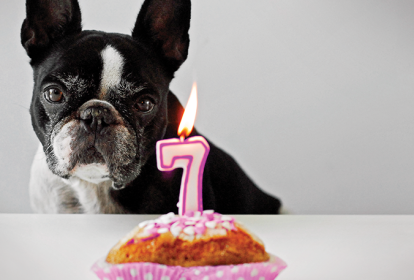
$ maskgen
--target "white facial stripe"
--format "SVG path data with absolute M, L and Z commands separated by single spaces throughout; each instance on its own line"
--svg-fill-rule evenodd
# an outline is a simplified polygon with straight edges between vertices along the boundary
M 101 55 L 103 62 L 103 68 L 101 78 L 101 83 L 100 87 L 102 95 L 105 95 L 109 88 L 117 86 L 121 81 L 122 74 L 123 70 L 124 60 L 121 54 L 113 47 L 108 45 L 102 50 Z

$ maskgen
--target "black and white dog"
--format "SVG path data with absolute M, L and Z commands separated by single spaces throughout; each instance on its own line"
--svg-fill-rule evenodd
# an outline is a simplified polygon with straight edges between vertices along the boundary
M 80 9 L 77 0 L 27 0 L 26 7 L 27 15 L 21 30 L 21 42 L 30 58 L 34 74 L 34 88 L 30 111 L 34 130 L 41 144 L 35 157 L 31 173 L 30 190 L 32 207 L 36 212 L 51 213 L 136 213 L 159 214 L 178 211 L 177 205 L 182 171 L 162 172 L 157 169 L 155 155 L 156 142 L 161 139 L 177 137 L 177 128 L 184 109 L 176 98 L 168 89 L 175 72 L 186 59 L 188 54 L 191 5 L 189 0 L 145 0 L 138 16 L 131 36 L 97 31 L 82 31 Z M 229 155 L 210 143 L 211 150 L 205 167 L 203 183 L 203 208 L 231 214 L 275 214 L 279 212 L 280 201 L 264 193 L 251 181 Z

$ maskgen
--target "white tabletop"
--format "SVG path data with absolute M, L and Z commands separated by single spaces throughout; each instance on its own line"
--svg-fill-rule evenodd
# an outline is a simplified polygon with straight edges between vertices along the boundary
M 267 251 L 281 258 L 289 265 L 277 279 L 282 280 L 306 279 L 311 280 L 361 279 L 365 280 L 398 279 L 414 279 L 414 216 L 241 216 L 235 215 L 236 219 L 253 231 L 264 241 Z M 40 280 L 98 280 L 90 268 L 96 260 L 103 257 L 117 241 L 141 221 L 155 218 L 158 216 L 142 215 L 46 215 L 24 214 L 0 214 L 0 279 L 21 280 L 19 279 Z

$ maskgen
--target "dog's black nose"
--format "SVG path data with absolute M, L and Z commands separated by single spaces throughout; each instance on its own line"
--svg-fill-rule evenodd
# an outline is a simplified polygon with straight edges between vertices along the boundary
M 88 132 L 93 133 L 101 133 L 102 129 L 106 127 L 114 122 L 114 118 L 109 108 L 99 105 L 93 105 L 86 108 L 80 113 L 80 119 L 82 127 Z

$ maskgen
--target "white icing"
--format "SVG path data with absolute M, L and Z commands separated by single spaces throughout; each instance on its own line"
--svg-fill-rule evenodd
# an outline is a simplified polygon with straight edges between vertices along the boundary
M 207 210 L 202 212 L 191 212 L 181 216 L 176 216 L 173 212 L 161 216 L 154 220 L 150 220 L 142 222 L 138 225 L 138 229 L 143 229 L 142 233 L 138 234 L 137 239 L 148 240 L 152 238 L 155 238 L 161 234 L 169 232 L 176 238 L 179 238 L 183 240 L 191 240 L 195 238 L 210 238 L 214 236 L 222 236 L 226 235 L 228 231 L 236 230 L 234 217 L 224 216 L 211 210 Z M 134 243 L 134 237 L 128 241 Z

